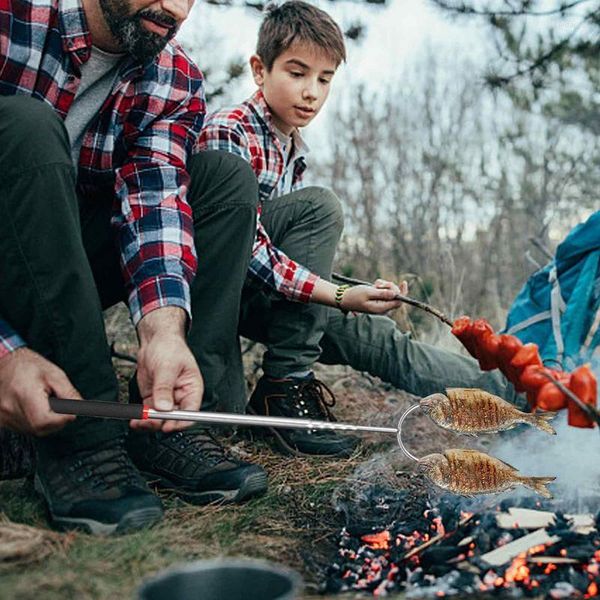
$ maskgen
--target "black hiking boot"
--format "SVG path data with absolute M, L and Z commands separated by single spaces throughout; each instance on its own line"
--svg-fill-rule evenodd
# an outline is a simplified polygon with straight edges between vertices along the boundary
M 0 428 L 0 480 L 11 479 L 15 479 L 32 476 L 35 468 L 35 451 L 33 441 L 31 437 L 4 428 Z
M 35 489 L 45 498 L 52 524 L 61 529 L 81 529 L 93 534 L 104 534 L 123 533 L 147 527 L 159 521 L 163 515 L 161 500 L 150 491 L 145 481 L 133 465 L 124 448 L 124 437 L 91 448 L 66 454 L 53 454 L 45 444 L 39 452 L 35 479 Z
M 207 428 L 195 427 L 172 433 L 130 432 L 127 442 L 127 449 L 133 461 L 150 483 L 163 490 L 172 492 L 185 501 L 193 504 L 200 505 L 216 502 L 240 502 L 264 493 L 267 488 L 267 474 L 261 466 L 237 460 L 227 454 Z
M 248 410 L 251 414 L 310 419 L 332 422 L 336 420 L 330 410 L 335 404 L 335 397 L 328 387 L 312 375 L 306 378 L 273 379 L 263 376 L 259 381 L 250 399 Z M 315 455 L 343 457 L 350 456 L 359 444 L 358 438 L 324 430 L 292 430 L 269 428 L 267 430 L 274 440 L 278 449 L 288 454 L 301 455 Z

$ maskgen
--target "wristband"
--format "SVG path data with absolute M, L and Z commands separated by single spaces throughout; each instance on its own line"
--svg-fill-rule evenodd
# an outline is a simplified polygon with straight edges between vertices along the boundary
M 344 295 L 347 289 L 351 287 L 349 284 L 344 284 L 338 286 L 335 293 L 335 302 L 337 307 L 345 314 L 349 311 L 342 308 L 341 304 Z

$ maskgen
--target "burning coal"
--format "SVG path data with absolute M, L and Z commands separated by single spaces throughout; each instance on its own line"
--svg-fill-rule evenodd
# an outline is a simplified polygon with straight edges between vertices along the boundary
M 338 492 L 334 500 L 346 516 L 346 526 L 340 536 L 337 554 L 328 569 L 323 590 L 329 593 L 361 590 L 365 595 L 382 596 L 403 591 L 407 598 L 470 597 L 592 598 L 600 595 L 600 438 L 597 431 L 568 428 L 564 418 L 555 421 L 558 436 L 549 436 L 531 429 L 508 435 L 489 448 L 495 455 L 531 473 L 552 472 L 558 476 L 556 482 L 549 484 L 555 499 L 545 500 L 526 492 L 487 496 L 473 500 L 450 495 L 439 496 L 434 488 L 412 471 L 400 490 L 390 474 L 395 461 L 392 456 L 381 455 L 365 465 L 357 474 L 357 481 L 344 492 Z
M 600 514 L 574 517 L 567 517 L 560 511 L 551 512 L 539 510 L 552 507 L 549 501 L 535 501 L 529 498 L 505 501 L 492 509 L 481 508 L 478 512 L 461 512 L 456 497 L 442 497 L 433 508 L 427 500 L 420 516 L 398 517 L 385 528 L 377 528 L 370 533 L 362 533 L 351 524 L 342 531 L 336 560 L 329 568 L 324 588 L 327 593 L 360 590 L 374 596 L 384 596 L 393 592 L 404 591 L 407 598 L 434 598 L 448 596 L 481 598 L 487 596 L 554 598 L 590 598 L 598 596 L 600 587 Z M 535 510 L 515 508 L 515 502 Z M 383 493 L 380 489 L 372 498 L 381 499 Z

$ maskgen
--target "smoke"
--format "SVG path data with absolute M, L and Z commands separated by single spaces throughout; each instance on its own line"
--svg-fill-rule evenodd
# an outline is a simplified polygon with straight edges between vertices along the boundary
M 522 475 L 533 476 L 556 476 L 556 480 L 548 486 L 560 508 L 576 512 L 597 511 L 597 499 L 600 492 L 600 435 L 597 427 L 590 429 L 575 428 L 568 425 L 566 411 L 562 411 L 551 423 L 558 433 L 555 437 L 535 429 L 520 427 L 512 431 L 505 437 L 493 442 L 488 451 L 492 455 L 510 464 L 519 470 Z
M 345 526 L 348 531 L 357 534 L 363 534 L 374 530 L 387 528 L 398 518 L 405 515 L 407 508 L 408 491 L 398 486 L 398 469 L 406 465 L 406 475 L 412 471 L 412 466 L 407 465 L 406 459 L 399 449 L 395 449 L 388 452 L 376 454 L 364 463 L 360 464 L 349 478 L 335 489 L 332 496 L 332 503 L 336 511 L 341 512 L 345 518 Z

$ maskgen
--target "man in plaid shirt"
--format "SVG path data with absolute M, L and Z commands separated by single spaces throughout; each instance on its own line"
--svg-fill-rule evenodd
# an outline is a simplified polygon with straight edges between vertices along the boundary
M 507 380 L 496 374 L 483 374 L 475 361 L 414 341 L 399 331 L 391 319 L 381 316 L 343 314 L 349 311 L 381 313 L 397 306 L 386 294 L 406 293 L 406 283 L 401 290 L 389 282 L 378 280 L 374 288 L 335 286 L 328 281 L 342 226 L 340 203 L 333 193 L 322 188 L 302 187 L 308 150 L 298 131 L 314 118 L 326 100 L 335 71 L 345 57 L 343 37 L 335 22 L 324 12 L 300 0 L 291 0 L 280 6 L 270 8 L 260 28 L 256 54 L 249 61 L 258 90 L 241 105 L 218 111 L 208 117 L 196 147 L 201 150 L 223 150 L 240 156 L 251 165 L 259 184 L 259 222 L 242 303 L 240 334 L 268 345 L 263 361 L 263 375 L 250 398 L 249 411 L 260 414 L 331 419 L 332 394 L 315 378 L 311 368 L 317 360 L 327 364 L 345 364 L 379 377 L 397 387 L 422 396 L 456 386 L 482 387 L 511 399 L 515 394 Z M 333 455 L 347 455 L 354 450 L 357 439 L 324 431 L 272 430 L 271 435 L 281 450 L 293 453 Z
M 235 348 L 241 289 L 250 255 L 256 220 L 256 181 L 246 162 L 225 153 L 209 152 L 189 157 L 205 115 L 202 74 L 172 38 L 191 9 L 194 0 L 0 0 L 0 202 L 1 218 L 0 337 L 0 425 L 35 436 L 38 456 L 35 484 L 47 502 L 52 521 L 59 527 L 81 526 L 94 533 L 112 533 L 146 526 L 162 517 L 161 501 L 151 493 L 139 471 L 190 501 L 241 500 L 266 490 L 266 473 L 259 467 L 229 458 L 207 431 L 172 422 L 131 422 L 134 432 L 126 439 L 127 427 L 119 422 L 60 416 L 50 411 L 49 396 L 117 401 L 118 387 L 105 334 L 102 309 L 126 300 L 140 341 L 137 378 L 130 383 L 131 393 L 158 410 L 198 409 L 205 389 L 213 390 L 227 371 L 227 357 L 214 354 L 215 337 Z M 219 401 L 214 393 L 206 393 L 203 408 L 214 408 Z

